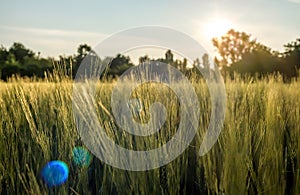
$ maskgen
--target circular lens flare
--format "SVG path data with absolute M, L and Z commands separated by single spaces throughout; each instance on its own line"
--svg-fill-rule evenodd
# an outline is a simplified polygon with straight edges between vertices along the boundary
M 65 162 L 59 161 L 50 161 L 50 162 L 46 164 L 43 168 L 41 172 L 41 176 L 44 182 L 50 187 L 58 186 L 64 183 L 65 183 L 68 178 L 69 171 L 68 167 Z
M 92 158 L 91 154 L 86 149 L 82 147 L 75 147 L 72 152 L 73 162 L 78 166 L 84 167 L 88 167 L 90 165 Z

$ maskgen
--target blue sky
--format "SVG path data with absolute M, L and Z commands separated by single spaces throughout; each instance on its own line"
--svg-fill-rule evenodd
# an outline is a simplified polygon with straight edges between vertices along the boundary
M 136 0 L 118 1 L 114 0 L 106 1 L 93 0 L 79 1 L 54 0 L 50 1 L 34 0 L 19 1 L 13 0 L 0 0 L 0 43 L 6 47 L 10 47 L 12 43 L 16 41 L 21 42 L 36 52 L 40 51 L 43 56 L 57 56 L 62 53 L 67 55 L 76 53 L 77 46 L 81 43 L 87 43 L 94 47 L 105 38 L 112 34 L 128 28 L 146 25 L 156 25 L 169 27 L 186 33 L 201 43 L 208 47 L 212 47 L 206 30 L 207 26 L 211 21 L 220 19 L 228 21 L 237 30 L 245 31 L 250 34 L 259 41 L 276 50 L 283 51 L 283 45 L 300 37 L 300 0 L 253 0 L 249 1 L 225 0 L 208 0 L 204 1 L 180 0 Z

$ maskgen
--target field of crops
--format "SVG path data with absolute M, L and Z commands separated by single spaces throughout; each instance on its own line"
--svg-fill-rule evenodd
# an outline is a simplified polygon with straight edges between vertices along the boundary
M 217 142 L 209 153 L 202 157 L 198 155 L 203 136 L 207 129 L 210 117 L 210 99 L 206 84 L 202 81 L 192 81 L 199 101 L 200 109 L 199 130 L 189 147 L 174 161 L 162 167 L 152 170 L 138 172 L 121 170 L 105 164 L 98 159 L 92 156 L 91 162 L 86 166 L 80 166 L 74 162 L 73 149 L 80 146 L 85 147 L 79 135 L 74 122 L 72 108 L 72 82 L 68 80 L 57 81 L 53 78 L 42 81 L 31 81 L 19 79 L 15 79 L 7 83 L 0 82 L 0 194 L 155 194 L 191 194 L 195 193 L 222 194 L 300 194 L 300 82 L 294 81 L 285 85 L 280 80 L 269 79 L 253 82 L 244 82 L 238 79 L 234 81 L 227 80 L 225 84 L 227 96 L 226 115 L 223 129 Z M 158 147 L 167 142 L 174 133 L 178 124 L 178 101 L 170 89 L 154 84 L 147 84 L 140 87 L 133 96 L 146 99 L 142 117 L 136 119 L 142 122 L 147 120 L 147 106 L 154 102 L 159 101 L 166 105 L 168 115 L 166 123 L 158 134 L 147 138 L 134 137 L 121 131 L 111 118 L 110 98 L 114 83 L 100 83 L 96 95 L 96 105 L 99 121 L 105 128 L 107 135 L 121 146 L 131 149 L 140 150 Z M 50 160 L 61 160 L 69 166 L 69 177 L 65 183 L 56 187 L 50 187 L 41 179 L 41 170 Z

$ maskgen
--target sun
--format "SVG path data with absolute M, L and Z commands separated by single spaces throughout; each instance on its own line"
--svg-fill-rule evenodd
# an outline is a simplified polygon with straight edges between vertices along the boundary
M 227 33 L 232 27 L 233 29 L 233 24 L 229 20 L 223 19 L 215 19 L 207 23 L 206 24 L 204 27 L 204 31 L 206 38 L 211 40 L 211 39 L 216 37 L 220 37 Z

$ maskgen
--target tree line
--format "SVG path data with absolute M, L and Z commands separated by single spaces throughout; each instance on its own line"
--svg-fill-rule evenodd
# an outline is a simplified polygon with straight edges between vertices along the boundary
M 235 71 L 241 74 L 253 75 L 257 75 L 259 77 L 272 73 L 277 73 L 281 74 L 284 78 L 289 79 L 296 76 L 300 68 L 300 37 L 293 41 L 284 45 L 285 51 L 281 52 L 275 51 L 268 47 L 258 42 L 249 34 L 231 29 L 223 36 L 219 38 L 213 38 L 212 42 L 214 46 L 217 49 L 219 56 L 215 57 L 215 61 L 221 69 L 224 74 L 229 74 L 232 78 Z
M 249 34 L 231 29 L 226 34 L 221 37 L 212 38 L 212 42 L 218 54 L 214 60 L 215 64 L 221 71 L 223 75 L 228 75 L 234 79 L 234 71 L 243 75 L 247 75 L 259 77 L 273 73 L 281 74 L 284 78 L 288 80 L 296 76 L 300 68 L 300 38 L 284 45 L 286 51 L 282 52 L 275 51 L 268 47 L 258 42 Z M 79 67 L 82 61 L 89 53 L 93 52 L 92 48 L 86 44 L 79 45 L 76 54 L 68 56 L 59 56 L 59 60 L 50 57 L 46 58 L 41 57 L 39 52 L 36 53 L 26 47 L 21 43 L 14 43 L 10 48 L 0 47 L 0 79 L 5 81 L 14 75 L 18 75 L 22 77 L 34 77 L 43 78 L 46 72 L 52 73 L 57 66 L 64 66 L 66 74 L 74 78 Z M 201 68 L 205 71 L 210 69 L 211 62 L 210 62 L 207 54 L 201 55 L 201 60 L 198 58 L 194 60 L 192 64 L 188 65 L 188 60 L 184 58 L 183 60 L 175 59 L 171 50 L 167 50 L 164 58 L 154 59 L 150 59 L 147 55 L 139 57 L 139 63 L 155 60 L 170 64 L 178 69 L 186 75 L 190 75 L 194 73 L 201 74 L 196 67 Z M 119 76 L 130 67 L 134 66 L 129 56 L 118 54 L 110 59 L 110 65 L 106 73 L 109 77 L 115 77 Z

